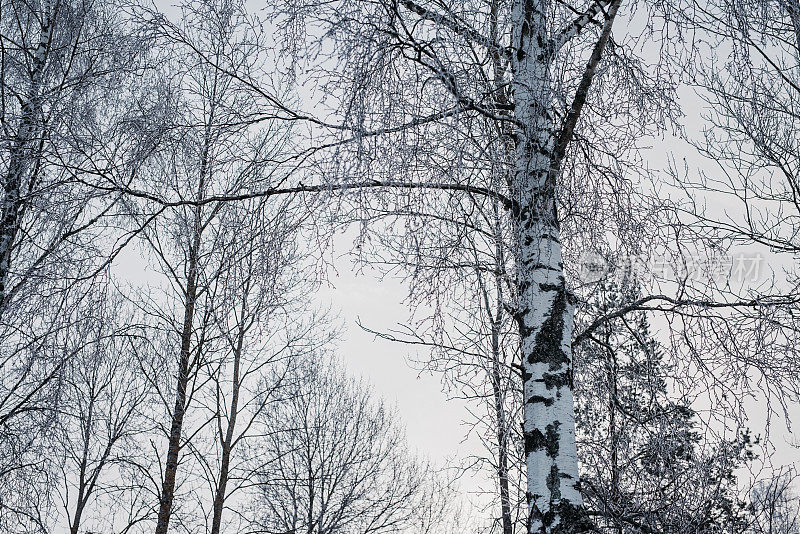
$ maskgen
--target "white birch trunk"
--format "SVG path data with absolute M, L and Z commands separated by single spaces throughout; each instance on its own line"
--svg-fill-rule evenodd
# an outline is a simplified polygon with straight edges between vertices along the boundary
M 528 533 L 578 532 L 583 529 L 582 502 L 578 486 L 579 481 L 573 412 L 571 343 L 574 309 L 565 284 L 559 226 L 557 220 L 555 186 L 548 178 L 554 145 L 551 78 L 548 26 L 549 0 L 516 0 L 512 15 L 514 22 L 514 92 L 515 114 L 519 124 L 514 182 L 515 218 L 518 278 L 517 282 L 518 300 L 517 321 L 520 329 L 523 376 L 524 421 L 523 427 L 527 473 Z
M 0 317 L 6 307 L 8 278 L 12 269 L 14 244 L 19 230 L 24 181 L 34 165 L 34 160 L 41 155 L 35 153 L 34 142 L 39 134 L 39 117 L 41 113 L 41 97 L 45 66 L 50 48 L 51 33 L 55 15 L 54 2 L 51 0 L 43 3 L 41 14 L 41 24 L 38 44 L 32 55 L 29 87 L 26 98 L 20 104 L 20 122 L 8 158 L 8 167 L 2 181 L 2 199 L 0 203 Z

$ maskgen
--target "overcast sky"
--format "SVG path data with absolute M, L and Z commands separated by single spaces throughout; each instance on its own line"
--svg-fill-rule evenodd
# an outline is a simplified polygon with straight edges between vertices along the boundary
M 348 256 L 355 234 L 349 233 L 336 239 L 333 253 L 335 272 L 330 272 L 328 281 L 315 297 L 318 306 L 332 308 L 343 328 L 338 353 L 352 373 L 362 376 L 372 384 L 376 393 L 395 407 L 407 429 L 409 445 L 440 464 L 462 460 L 470 455 L 482 453 L 478 439 L 465 439 L 468 429 L 462 422 L 470 418 L 463 401 L 448 400 L 438 377 L 420 373 L 408 363 L 410 358 L 424 358 L 425 354 L 405 346 L 378 339 L 355 324 L 359 318 L 364 325 L 376 331 L 384 331 L 408 320 L 408 307 L 402 303 L 408 290 L 402 281 L 390 278 L 381 280 L 375 272 L 365 269 L 359 274 L 355 274 L 352 258 Z M 686 159 L 691 169 L 703 168 L 715 173 L 714 167 L 702 162 L 687 143 L 667 134 L 664 138 L 652 139 L 644 157 L 649 167 L 657 173 L 664 170 L 670 158 Z M 771 420 L 771 435 L 775 448 L 772 460 L 775 465 L 800 463 L 800 448 L 790 445 L 800 442 L 800 429 L 794 428 L 795 434 L 790 433 L 783 419 L 779 417 Z M 687 134 L 699 136 L 703 126 L 701 102 L 690 89 L 683 89 L 681 102 Z M 766 413 L 763 403 L 749 402 L 751 426 L 754 433 L 763 435 Z M 168 2 L 159 0 L 155 3 L 174 21 L 180 13 Z M 488 482 L 467 478 L 463 480 L 463 488 L 472 491 Z M 264 7 L 263 1 L 248 0 L 252 12 L 257 12 Z M 800 408 L 793 407 L 790 414 L 800 426 Z M 725 200 L 711 199 L 717 209 L 726 209 Z M 784 256 L 778 260 L 790 265 L 794 259 Z M 297 91 L 301 97 L 307 92 L 301 87 Z M 773 264 L 774 268 L 780 270 L 781 266 Z

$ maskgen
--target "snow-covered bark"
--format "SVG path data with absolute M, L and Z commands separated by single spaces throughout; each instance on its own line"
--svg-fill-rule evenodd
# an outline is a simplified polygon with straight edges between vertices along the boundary
M 11 143 L 12 147 L 8 157 L 8 166 L 2 181 L 2 198 L 0 202 L 0 315 L 2 315 L 6 303 L 8 278 L 12 269 L 14 245 L 19 230 L 24 194 L 23 188 L 28 176 L 34 169 L 37 157 L 36 145 L 41 109 L 41 87 L 50 46 L 54 10 L 53 1 L 48 1 L 43 7 L 38 43 L 30 58 L 31 66 L 28 93 L 21 102 L 18 129 Z
M 578 487 L 578 473 L 573 410 L 571 341 L 574 308 L 565 284 L 558 231 L 554 225 L 542 224 L 532 218 L 522 218 L 520 232 L 518 321 L 521 335 L 524 403 L 524 441 L 527 475 L 527 494 L 529 509 L 529 532 L 572 532 L 577 526 L 581 497 Z
M 554 145 L 550 62 L 552 54 L 548 32 L 549 0 L 517 0 L 512 15 L 515 25 L 513 37 L 515 115 L 521 130 L 518 135 L 514 184 L 518 308 L 516 317 L 520 329 L 524 401 L 524 449 L 527 469 L 528 531 L 534 533 L 579 531 L 582 522 L 573 411 L 571 342 L 574 309 L 565 282 L 559 228 L 556 211 L 556 172 L 550 170 Z
M 344 71 L 330 83 L 345 95 L 343 124 L 336 126 L 337 147 L 353 147 L 350 160 L 344 152 L 336 152 L 334 167 L 345 176 L 356 171 L 339 166 L 341 161 L 360 161 L 357 172 L 369 177 L 371 186 L 401 190 L 433 190 L 432 199 L 446 192 L 467 205 L 466 192 L 478 199 L 495 200 L 511 213 L 510 224 L 514 234 L 508 241 L 514 249 L 515 320 L 520 334 L 524 397 L 524 434 L 530 533 L 577 532 L 586 527 L 579 489 L 572 395 L 572 364 L 573 306 L 565 278 L 557 206 L 557 189 L 563 162 L 591 88 L 621 0 L 593 0 L 586 2 L 531 0 L 489 2 L 486 10 L 473 5 L 410 0 L 346 1 L 322 5 L 312 0 L 307 4 L 335 39 Z M 440 268 L 449 261 L 428 264 L 427 251 L 415 235 L 410 248 L 413 259 L 397 261 L 414 269 L 414 283 L 425 278 L 416 273 Z M 478 167 L 456 161 L 444 172 L 429 154 L 472 154 L 472 146 L 483 149 L 475 155 Z M 416 198 L 397 211 L 415 217 L 421 214 L 431 220 L 443 219 L 438 210 L 431 218 Z M 439 242 L 431 248 L 436 255 L 462 245 Z M 469 214 L 458 236 L 477 230 Z M 504 469 L 498 468 L 501 503 L 504 499 Z M 485 131 L 474 126 L 487 118 L 492 127 Z M 351 121 L 355 109 L 370 120 Z M 366 186 L 352 181 L 344 187 L 362 189 Z M 487 59 L 473 62 L 481 48 Z M 299 9 L 287 12 L 294 21 Z M 403 66 L 386 68 L 396 60 Z

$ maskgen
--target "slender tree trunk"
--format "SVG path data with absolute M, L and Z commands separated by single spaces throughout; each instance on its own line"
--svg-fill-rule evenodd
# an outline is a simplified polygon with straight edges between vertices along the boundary
M 73 520 L 70 525 L 70 534 L 78 534 L 81 519 L 86 500 L 85 496 L 85 492 L 87 485 L 86 479 L 87 473 L 90 441 L 92 437 L 92 433 L 94 409 L 95 395 L 93 390 L 87 410 L 85 426 L 83 436 L 83 446 L 80 466 L 79 471 L 78 492 Z
M 496 295 L 496 308 L 493 316 L 491 309 L 491 302 L 484 286 L 482 292 L 487 315 L 491 326 L 491 365 L 490 376 L 496 421 L 497 459 L 497 470 L 501 509 L 501 521 L 503 534 L 513 534 L 513 521 L 511 511 L 509 484 L 508 455 L 508 421 L 505 408 L 505 394 L 500 370 L 501 362 L 501 353 L 500 338 L 504 304 L 503 300 L 502 279 L 497 274 L 494 279 Z M 503 254 L 500 242 L 501 233 L 497 227 L 495 254 L 498 272 L 504 265 Z
M 176 388 L 176 397 L 172 417 L 166 465 L 162 488 L 155 534 L 167 534 L 173 503 L 179 455 L 181 447 L 182 426 L 187 406 L 187 391 L 190 375 L 191 344 L 198 289 L 201 239 L 203 230 L 202 217 L 202 206 L 197 206 L 194 210 L 194 219 L 192 229 L 192 239 L 188 249 L 184 317 L 181 334 L 180 360 Z M 202 198 L 205 191 L 211 143 L 211 130 L 216 106 L 212 105 L 204 134 L 204 142 L 199 160 L 199 178 L 197 190 L 197 198 Z
M 520 333 L 523 380 L 524 419 L 523 424 L 524 449 L 527 472 L 528 533 L 576 532 L 582 527 L 582 502 L 579 486 L 573 400 L 571 343 L 574 306 L 566 286 L 562 260 L 562 247 L 556 209 L 556 193 L 549 166 L 554 148 L 550 54 L 548 47 L 548 0 L 516 0 L 513 10 L 514 30 L 513 35 L 515 78 L 514 90 L 515 113 L 521 129 L 518 135 L 514 182 L 515 222 L 518 279 L 516 318 Z
M 612 502 L 617 502 L 619 498 L 620 475 L 618 454 L 619 434 L 617 427 L 618 375 L 618 364 L 616 352 L 610 348 L 611 336 L 611 328 L 609 324 L 607 331 L 605 342 L 607 347 L 608 357 L 608 361 L 609 413 L 609 441 L 611 449 L 611 488 Z M 615 528 L 617 534 L 623 534 L 622 525 L 618 523 Z M 613 509 L 608 511 L 614 513 Z
M 83 438 L 81 457 L 78 476 L 78 491 L 75 508 L 70 526 L 70 534 L 78 534 L 85 509 L 93 493 L 101 473 L 107 462 L 118 436 L 110 436 L 94 469 L 90 471 L 89 466 L 90 446 L 94 433 L 94 408 L 97 394 L 92 387 L 90 402 L 86 411 L 85 426 L 82 438 Z
M 244 327 L 239 328 L 237 343 L 234 354 L 232 385 L 232 395 L 229 416 L 224 436 L 221 436 L 221 447 L 222 451 L 219 477 L 214 497 L 211 534 L 220 534 L 222 514 L 225 500 L 230 467 L 230 462 L 237 416 L 240 387 L 240 373 L 241 357 L 245 334 Z M 244 321 L 246 310 L 246 303 L 243 303 L 241 313 L 242 321 Z
M 173 411 L 169 438 L 167 458 L 162 486 L 156 529 L 156 534 L 167 534 L 173 502 L 179 456 L 181 445 L 182 427 L 186 409 L 187 389 L 189 378 L 189 373 L 191 349 L 191 341 L 197 292 L 198 262 L 198 255 L 200 240 L 198 224 L 189 255 L 189 265 L 185 298 L 184 319 L 181 334 L 180 361 L 176 387 L 176 396 Z
M 76 504 L 73 520 L 70 526 L 70 534 L 78 534 L 82 518 L 82 515 L 93 493 L 101 472 L 105 466 L 115 442 L 117 438 L 112 438 L 106 445 L 105 449 L 99 462 L 88 479 L 86 477 L 86 465 L 88 462 L 88 450 L 86 451 L 83 464 L 81 470 L 81 475 L 79 493 Z
M 503 310 L 503 300 L 502 281 L 499 276 L 495 276 L 495 288 L 497 295 L 497 305 L 495 317 L 491 318 L 492 328 L 492 384 L 497 424 L 498 466 L 498 477 L 501 507 L 501 518 L 503 534 L 514 534 L 509 487 L 508 452 L 508 423 L 505 410 L 503 392 L 500 373 L 500 327 Z M 495 86 L 492 95 L 497 109 L 502 109 L 508 104 L 507 93 L 503 86 L 504 70 L 503 60 L 496 49 L 489 54 L 493 69 L 493 75 Z M 505 270 L 505 261 L 501 243 L 503 239 L 500 224 L 500 218 L 495 204 L 495 258 L 498 270 Z M 494 42 L 498 42 L 499 13 L 499 0 L 492 0 L 491 4 L 489 37 Z M 514 146 L 507 124 L 499 123 L 498 127 L 501 134 L 502 145 L 505 150 L 504 156 L 513 156 Z M 488 297 L 486 300 L 487 315 L 492 313 Z M 507 184 L 509 179 L 509 174 L 505 168 L 503 174 Z
M 500 348 L 499 343 L 499 326 L 497 322 L 492 323 L 492 384 L 497 424 L 498 464 L 498 476 L 500 492 L 501 510 L 501 517 L 503 534 L 513 534 L 513 529 L 509 485 L 508 456 L 508 430 L 499 365 Z
M 76 508 L 74 517 L 72 522 L 70 526 L 70 534 L 78 534 L 82 515 L 83 509 L 83 505 L 81 502 L 81 498 L 79 498 L 79 502 Z
M 214 497 L 211 534 L 219 534 L 221 525 L 222 514 L 226 495 L 227 483 L 229 475 L 233 433 L 235 425 L 235 412 L 232 413 L 222 445 L 222 454 L 219 478 Z M 238 392 L 235 389 L 233 402 L 234 408 L 237 403 Z
M 225 499 L 227 484 L 229 473 L 231 447 L 230 446 L 230 441 L 226 441 L 223 445 L 221 462 L 221 466 L 218 483 L 215 493 L 213 505 L 213 510 L 211 534 L 219 534 L 221 526 L 222 515 Z M 229 429 L 233 428 L 229 424 Z
M 315 490 L 314 486 L 315 480 L 312 463 L 312 454 L 310 448 L 310 440 L 307 449 L 307 464 L 308 486 L 309 493 L 308 494 L 309 501 L 308 506 L 308 512 L 307 516 L 308 520 L 307 531 L 308 534 L 314 534 L 314 504 Z M 320 525 L 322 522 L 322 518 L 320 518 Z

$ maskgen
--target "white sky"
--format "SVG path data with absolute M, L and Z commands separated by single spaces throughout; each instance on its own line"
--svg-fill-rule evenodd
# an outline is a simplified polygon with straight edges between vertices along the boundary
M 469 447 L 462 442 L 464 432 L 461 423 L 465 415 L 461 401 L 447 402 L 439 378 L 415 370 L 408 360 L 420 354 L 403 345 L 376 338 L 356 325 L 359 318 L 363 325 L 376 331 L 386 331 L 408 320 L 408 310 L 401 302 L 408 291 L 400 280 L 389 278 L 382 280 L 368 269 L 359 275 L 355 273 L 348 257 L 341 257 L 337 262 L 337 274 L 330 275 L 329 283 L 319 291 L 318 298 L 323 305 L 328 303 L 338 314 L 344 329 L 338 353 L 353 374 L 362 375 L 370 381 L 381 396 L 390 403 L 395 403 L 403 416 L 413 445 L 429 453 L 438 461 L 444 461 L 454 456 L 459 458 Z
M 475 436 L 468 436 L 469 415 L 464 400 L 450 399 L 443 389 L 439 375 L 419 372 L 410 361 L 425 359 L 426 351 L 378 338 L 358 326 L 359 320 L 364 327 L 380 332 L 385 332 L 409 320 L 409 309 L 403 302 L 409 290 L 401 279 L 381 276 L 367 266 L 355 269 L 351 258 L 346 253 L 351 249 L 356 232 L 349 232 L 335 240 L 333 253 L 335 269 L 329 273 L 329 278 L 315 297 L 320 305 L 338 313 L 338 323 L 342 325 L 342 334 L 337 353 L 350 372 L 367 380 L 374 386 L 374 390 L 387 404 L 395 406 L 402 423 L 406 428 L 409 447 L 428 457 L 440 467 L 449 467 L 473 455 L 483 455 L 481 444 Z M 471 495 L 483 488 L 492 488 L 492 483 L 467 474 L 460 481 L 460 488 Z

